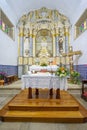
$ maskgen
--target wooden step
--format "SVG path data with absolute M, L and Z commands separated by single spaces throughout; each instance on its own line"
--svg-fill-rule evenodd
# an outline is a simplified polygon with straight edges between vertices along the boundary
M 12 121 L 16 122 L 21 121 L 28 122 L 51 122 L 68 123 L 78 123 L 87 122 L 87 110 L 71 95 L 67 92 L 63 91 L 61 91 L 61 97 L 60 99 L 56 99 L 53 97 L 52 99 L 48 99 L 46 91 L 40 91 L 41 94 L 39 98 L 34 98 L 35 94 L 32 99 L 28 99 L 27 96 L 27 90 L 25 91 L 23 91 L 15 96 L 10 102 L 6 104 L 0 112 L 0 116 L 2 120 L 3 121 L 12 122 Z M 46 95 L 47 96 L 43 98 L 44 92 Z
M 28 111 L 32 111 L 30 110 L 35 111 L 75 111 L 79 110 L 79 108 L 78 104 L 74 102 L 66 103 L 66 104 L 61 102 L 61 103 L 58 101 L 49 101 L 51 100 L 47 101 L 46 100 L 42 101 L 38 100 L 39 101 L 34 100 L 34 101 L 26 103 L 27 102 L 23 103 L 24 102 L 18 103 L 20 104 L 13 102 L 15 103 L 10 103 L 8 106 L 9 110 L 16 110 L 20 111 L 18 110 L 22 111 L 26 111 L 24 110 Z
M 23 122 L 27 121 L 32 122 L 59 122 L 64 123 L 62 122 L 69 123 L 81 123 L 83 122 L 83 118 L 82 114 L 78 111 L 48 111 L 50 112 L 46 111 L 41 111 L 37 112 L 39 111 L 34 112 L 30 111 L 8 111 L 3 117 L 3 121 L 11 122 L 15 122 L 13 121 L 18 122 L 16 121 L 21 122 L 21 121 Z
M 9 104 L 9 106 L 8 104 L 9 110 L 16 110 L 20 111 L 18 110 L 23 111 L 27 110 L 31 111 L 29 110 L 36 111 L 58 111 L 62 110 L 60 111 L 75 111 L 79 110 L 79 106 L 78 104 L 69 93 L 62 91 L 61 92 L 61 98 L 59 99 L 51 98 L 53 99 L 39 97 L 37 98 L 28 99 L 26 95 L 27 91 L 23 91 L 15 97 Z M 44 91 L 44 94 L 43 91 L 41 91 L 41 95 L 42 97 L 45 93 L 47 97 L 47 93 L 46 92 L 48 91 Z

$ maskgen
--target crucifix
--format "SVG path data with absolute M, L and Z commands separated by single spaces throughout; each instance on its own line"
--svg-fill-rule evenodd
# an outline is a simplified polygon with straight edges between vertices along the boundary
M 79 55 L 79 56 L 83 53 L 80 51 L 73 51 L 72 48 L 70 48 L 69 53 L 62 53 L 62 56 L 66 58 L 67 57 L 69 57 L 70 70 L 71 71 L 73 71 L 73 56 L 76 55 L 74 56 Z

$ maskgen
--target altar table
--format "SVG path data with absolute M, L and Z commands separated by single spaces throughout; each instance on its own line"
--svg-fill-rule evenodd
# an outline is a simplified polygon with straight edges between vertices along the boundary
M 38 91 L 39 88 L 45 89 L 43 88 L 48 88 L 49 90 L 49 94 L 52 95 L 53 93 L 53 89 L 56 89 L 56 98 L 60 98 L 60 90 L 67 90 L 67 78 L 66 77 L 62 78 L 57 77 L 59 76 L 50 75 L 40 74 L 42 75 L 38 74 L 32 74 L 28 75 L 22 75 L 22 89 L 28 88 L 29 92 L 28 94 L 28 98 L 32 98 L 32 88 L 36 88 L 36 95 L 40 94 L 39 93 L 39 89 Z

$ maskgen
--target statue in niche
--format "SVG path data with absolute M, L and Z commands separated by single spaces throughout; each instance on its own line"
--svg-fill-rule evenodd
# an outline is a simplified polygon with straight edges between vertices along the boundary
M 60 51 L 60 54 L 63 49 L 63 37 L 60 37 L 59 40 L 59 53 Z
M 41 51 L 44 50 L 45 52 L 48 52 L 48 54 L 51 56 L 53 55 L 53 47 L 52 44 L 53 44 L 53 41 L 52 41 L 53 39 L 52 39 L 52 35 L 51 32 L 49 30 L 43 29 L 42 30 L 38 31 L 37 35 L 36 35 L 36 50 L 35 51 L 36 51 L 36 56 L 39 56 L 39 54 L 41 54 Z M 45 49 L 45 50 L 44 49 Z M 45 53 L 44 54 L 45 54 Z M 47 53 L 46 53 L 47 54 Z
M 41 42 L 41 48 L 38 54 L 38 56 L 40 60 L 40 64 L 46 63 L 47 65 L 48 63 L 48 58 L 50 57 L 50 53 L 48 52 L 47 45 L 47 41 L 45 37 L 44 36 Z
M 48 53 L 47 46 L 46 38 L 44 36 L 41 43 L 41 48 L 40 52 L 38 56 L 43 57 L 47 57 L 51 55 Z

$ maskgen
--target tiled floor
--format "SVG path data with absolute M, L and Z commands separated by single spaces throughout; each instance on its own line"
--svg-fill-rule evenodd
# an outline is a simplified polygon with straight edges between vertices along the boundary
M 78 123 L 74 124 L 73 122 L 73 124 L 69 123 L 70 124 L 66 123 L 68 124 L 64 123 L 40 123 L 24 122 L 1 122 L 0 120 L 0 130 L 79 130 L 77 129 L 82 130 L 87 130 L 87 123 L 83 123 L 79 124 Z M 9 101 L 15 96 L 15 94 L 19 93 L 21 91 L 20 86 L 21 85 L 19 81 L 18 81 L 14 83 L 9 85 L 9 86 L 0 87 L 0 109 Z M 84 105 L 84 106 L 87 110 L 87 102 L 86 102 L 82 99 L 81 99 L 80 95 L 81 97 L 81 91 L 80 89 L 76 90 L 75 89 L 73 90 L 69 90 L 69 92 L 73 94 L 82 105 Z
M 10 123 L 7 122 L 3 123 L 4 122 L 0 122 L 0 130 L 87 130 L 87 123 L 81 124 L 73 124 L 69 123 L 71 124 L 57 123 L 36 123 L 26 122 L 28 123 L 24 122 L 17 122 L 15 123 L 16 122 L 13 123 L 8 122 Z

